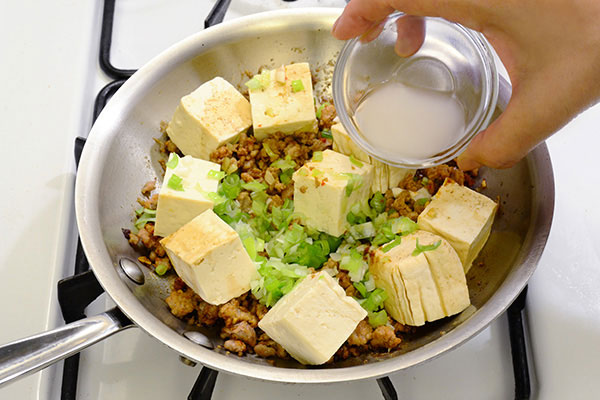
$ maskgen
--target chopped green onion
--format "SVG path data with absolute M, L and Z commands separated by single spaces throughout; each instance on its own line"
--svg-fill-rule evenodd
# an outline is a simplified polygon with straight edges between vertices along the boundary
M 170 178 L 167 184 L 168 187 L 174 190 L 179 191 L 184 191 L 184 188 L 182 183 L 183 179 L 177 175 L 173 174 Z
M 145 208 L 143 207 L 139 207 L 139 208 L 135 210 L 136 217 L 137 216 L 139 216 L 143 214 Z
M 298 79 L 291 82 L 292 90 L 294 92 L 298 92 L 304 90 L 304 86 L 302 80 Z
M 388 318 L 387 312 L 384 310 L 380 310 L 382 311 L 368 313 L 368 320 L 370 325 L 374 328 L 387 324 Z
M 427 185 L 429 183 L 429 179 L 427 177 L 423 177 L 422 179 L 422 183 L 423 185 Z
M 245 183 L 241 184 L 241 187 L 252 192 L 257 192 L 261 191 L 266 190 L 268 186 L 266 184 L 258 182 L 259 181 L 252 181 Z
M 209 192 L 208 194 L 207 192 L 207 197 L 216 205 L 220 204 L 226 201 L 228 199 L 227 198 L 218 194 L 214 192 Z
M 278 158 L 278 155 L 272 150 L 268 144 L 263 142 L 263 147 L 268 156 L 272 159 L 274 159 Z
M 172 169 L 176 168 L 178 164 L 179 160 L 179 156 L 175 153 L 171 153 L 170 158 L 166 164 L 166 167 Z
M 291 181 L 294 170 L 293 168 L 289 168 L 282 171 L 279 176 L 281 183 L 286 184 L 287 184 Z
M 221 183 L 219 187 L 219 192 L 229 199 L 234 199 L 238 196 L 242 189 L 241 182 L 240 178 L 238 174 L 230 174 L 225 177 Z
M 157 221 L 156 220 L 156 217 L 146 216 L 148 215 L 144 214 L 134 223 L 134 226 L 138 229 L 140 229 L 146 225 L 146 223 L 153 222 Z
M 321 151 L 315 151 L 313 152 L 312 161 L 317 162 L 319 162 L 323 160 L 323 152 Z
M 349 233 L 354 239 L 359 240 L 374 237 L 376 233 L 373 223 L 369 221 L 361 224 L 350 226 Z
M 417 202 L 414 202 L 418 205 L 423 206 L 428 203 L 428 201 L 431 199 L 427 198 L 421 198 L 415 201 Z
M 295 160 L 294 162 L 288 154 L 284 159 L 280 159 L 276 161 L 271 164 L 271 167 L 278 168 L 282 170 L 285 170 L 290 168 L 294 168 L 296 165 Z
M 396 236 L 394 240 L 384 246 L 383 245 L 382 251 L 385 253 L 389 251 L 400 244 L 401 242 L 401 236 Z
M 441 239 L 436 242 L 430 245 L 420 245 L 417 237 L 416 242 L 416 247 L 412 254 L 412 256 L 417 256 L 423 252 L 427 251 L 431 251 L 437 249 L 441 244 Z
M 349 197 L 353 191 L 359 189 L 362 185 L 362 177 L 356 174 L 350 173 L 341 173 L 340 175 L 345 178 L 349 178 L 348 182 L 345 188 L 345 193 L 346 197 Z
M 306 168 L 302 168 L 298 170 L 298 175 L 303 176 L 308 176 L 308 170 Z
M 164 275 L 167 271 L 169 266 L 163 263 L 159 263 L 155 268 L 155 273 L 160 276 Z
M 321 136 L 324 138 L 329 139 L 333 139 L 333 136 L 330 130 L 326 129 L 323 129 L 321 132 Z
M 255 76 L 244 84 L 250 89 L 248 90 L 257 90 L 262 88 L 262 86 L 258 79 Z
M 406 235 L 412 233 L 418 229 L 418 224 L 407 217 L 403 216 L 402 217 L 392 220 L 391 228 L 392 232 L 396 234 L 401 233 L 399 234 Z
M 246 236 L 242 241 L 243 244 L 248 254 L 252 260 L 256 260 L 257 254 L 256 248 L 256 244 L 254 238 L 251 236 Z
M 365 165 L 363 163 L 354 157 L 354 155 L 350 155 L 349 158 L 351 163 L 359 168 L 361 168 Z
M 264 89 L 269 85 L 270 81 L 270 70 L 269 72 L 268 70 L 256 75 L 251 79 L 247 82 L 244 84 L 250 89 L 248 90 L 253 90 Z
M 369 204 L 373 209 L 377 213 L 379 214 L 384 212 L 386 204 L 386 201 L 384 196 L 381 192 L 377 191 L 372 197 L 369 202 Z
M 322 175 L 323 175 L 323 171 L 317 170 L 319 169 L 314 169 L 311 174 L 314 177 L 318 177 Z
M 373 292 L 371 292 L 365 300 L 361 304 L 362 307 L 369 312 L 373 312 L 378 309 L 382 307 L 384 302 L 388 298 L 387 294 L 384 289 L 380 288 L 376 288 Z
M 226 176 L 226 172 L 222 171 L 212 170 L 210 170 L 207 175 L 210 179 L 220 180 L 224 178 Z
M 340 269 L 343 269 L 348 271 L 350 279 L 354 282 L 358 282 L 362 280 L 368 268 L 368 264 L 364 260 L 362 254 L 355 249 L 351 249 L 349 254 L 343 255 L 339 265 Z
M 366 298 L 367 296 L 367 291 L 365 287 L 364 283 L 360 282 L 354 282 L 353 285 L 356 288 L 363 298 Z

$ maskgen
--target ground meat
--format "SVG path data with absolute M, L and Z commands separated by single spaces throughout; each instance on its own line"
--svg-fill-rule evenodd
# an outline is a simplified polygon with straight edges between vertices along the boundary
M 347 341 L 348 344 L 354 346 L 363 346 L 367 344 L 371 340 L 373 336 L 373 329 L 367 320 L 361 320 L 354 331 L 350 336 Z
M 224 348 L 229 351 L 233 353 L 237 353 L 241 357 L 246 350 L 246 344 L 243 342 L 239 340 L 230 339 L 226 341 L 225 341 L 223 345 Z
M 156 180 L 152 180 L 145 183 L 141 190 L 142 195 L 148 197 L 151 192 L 156 188 Z
M 326 102 L 321 110 L 321 117 L 318 121 L 320 129 L 330 129 L 337 114 L 334 106 Z
M 203 300 L 198 296 L 197 297 L 198 301 L 196 305 L 197 317 L 197 323 L 203 325 L 209 326 L 213 325 L 217 322 L 219 318 L 218 313 L 219 307 L 208 303 Z
M 183 280 L 179 277 L 177 277 L 173 282 L 173 290 L 183 290 L 187 288 L 187 286 Z
M 172 314 L 179 318 L 182 318 L 189 314 L 193 312 L 195 308 L 195 293 L 190 290 L 186 291 L 179 290 L 173 291 L 171 293 L 165 300 L 170 309 Z
M 154 141 L 159 145 L 159 151 L 163 154 L 168 155 L 169 153 L 174 152 L 181 156 L 182 154 L 176 145 L 169 138 L 167 132 L 168 123 L 165 121 L 161 121 L 160 130 L 162 134 L 163 134 L 161 138 L 154 138 Z
M 253 349 L 256 354 L 261 357 L 266 358 L 276 356 L 277 352 L 274 348 L 266 345 L 262 343 L 258 343 Z
M 347 296 L 358 297 L 359 297 L 359 294 L 356 288 L 354 287 L 350 278 L 347 271 L 341 270 L 337 273 L 336 277 L 339 281 L 340 286 L 345 290 Z
M 137 201 L 141 206 L 147 208 L 147 209 L 156 210 L 158 201 L 158 193 L 153 194 L 149 199 L 138 198 Z
M 419 214 L 415 210 L 415 202 L 411 197 L 409 191 L 403 191 L 395 198 L 389 196 L 390 190 L 386 191 L 386 210 L 393 210 L 397 212 L 399 216 L 404 216 L 416 221 Z
M 243 212 L 249 212 L 251 209 L 252 204 L 252 200 L 248 191 L 241 191 L 237 198 L 240 204 L 240 207 Z
M 259 343 L 255 346 L 254 350 L 257 355 L 262 356 L 261 354 L 269 354 L 262 357 L 270 357 L 274 355 L 280 358 L 284 359 L 288 357 L 287 353 L 283 347 L 271 339 L 269 338 L 267 334 L 263 333 L 258 337 Z
M 226 326 L 232 326 L 238 322 L 245 321 L 249 323 L 251 327 L 256 327 L 258 322 L 258 318 L 247 310 L 246 308 L 240 305 L 240 301 L 237 299 L 232 299 L 227 303 L 223 305 L 219 308 L 218 316 L 224 320 Z
M 451 166 L 445 164 L 433 167 L 424 170 L 424 175 L 434 184 L 433 191 L 435 193 L 443 183 L 446 178 L 449 178 L 461 185 L 465 185 L 465 173 L 456 167 Z
M 381 349 L 392 350 L 399 346 L 402 340 L 396 336 L 393 326 L 378 326 L 373 332 L 372 339 L 370 343 L 373 348 Z
M 229 338 L 240 340 L 252 347 L 256 346 L 257 338 L 256 333 L 254 328 L 247 323 L 246 321 L 242 321 L 230 327 L 224 327 L 221 332 L 222 339 Z
M 249 308 L 250 312 L 256 315 L 258 319 L 259 320 L 260 320 L 265 316 L 268 311 L 268 308 L 264 305 L 260 303 L 253 296 L 251 297 L 255 300 Z

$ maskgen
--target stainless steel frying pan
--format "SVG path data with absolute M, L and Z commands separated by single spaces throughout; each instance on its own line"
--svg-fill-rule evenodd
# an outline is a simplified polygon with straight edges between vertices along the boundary
M 217 370 L 271 381 L 311 383 L 348 381 L 382 376 L 429 360 L 461 344 L 486 327 L 507 308 L 521 291 L 534 271 L 547 239 L 553 214 L 554 190 L 552 167 L 546 145 L 540 145 L 524 160 L 509 170 L 483 170 L 488 186 L 485 194 L 492 198 L 500 195 L 501 207 L 490 238 L 481 255 L 485 266 L 472 268 L 467 277 L 473 306 L 456 317 L 428 325 L 414 339 L 405 343 L 400 350 L 378 357 L 371 356 L 319 367 L 304 367 L 292 361 L 282 361 L 272 365 L 252 355 L 240 357 L 200 346 L 182 334 L 190 328 L 171 314 L 163 300 L 169 294 L 169 282 L 143 269 L 144 283 L 139 285 L 126 278 L 119 265 L 120 259 L 137 257 L 121 234 L 121 228 L 130 227 L 133 208 L 141 186 L 149 180 L 160 176 L 159 155 L 152 139 L 159 136 L 158 127 L 161 120 L 169 120 L 180 98 L 211 78 L 221 76 L 234 84 L 242 84 L 247 78 L 243 71 L 257 71 L 260 66 L 276 66 L 292 62 L 309 61 L 320 80 L 331 76 L 333 63 L 342 44 L 331 37 L 330 28 L 341 10 L 320 8 L 287 10 L 260 14 L 234 20 L 198 33 L 171 47 L 134 74 L 115 95 L 94 125 L 82 155 L 77 176 L 75 197 L 77 220 L 83 246 L 93 271 L 101 284 L 120 309 L 139 327 L 181 355 Z M 0 384 L 49 365 L 129 326 L 117 309 L 63 327 L 0 347 Z M 505 107 L 510 95 L 510 86 L 502 81 L 497 114 Z M 220 341 L 217 333 L 206 330 L 205 334 L 217 345 Z

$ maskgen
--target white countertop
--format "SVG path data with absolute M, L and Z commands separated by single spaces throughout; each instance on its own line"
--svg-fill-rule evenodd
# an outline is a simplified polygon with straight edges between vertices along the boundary
M 73 240 L 74 214 L 70 200 L 74 182 L 73 139 L 89 130 L 93 99 L 98 89 L 90 76 L 97 73 L 97 48 L 88 44 L 97 42 L 101 9 L 101 3 L 60 0 L 49 2 L 28 0 L 5 4 L 0 32 L 1 55 L 0 78 L 3 99 L 0 109 L 1 156 L 5 163 L 0 175 L 4 186 L 0 200 L 0 225 L 3 229 L 0 244 L 0 297 L 3 301 L 1 343 L 52 327 L 61 321 L 56 300 L 56 283 L 61 276 L 71 272 L 73 255 L 66 251 L 66 243 Z M 532 351 L 539 388 L 539 399 L 585 399 L 600 391 L 600 280 L 600 208 L 595 202 L 600 196 L 597 161 L 600 147 L 600 106 L 595 106 L 581 115 L 548 142 L 554 166 L 556 185 L 556 206 L 553 226 L 545 252 L 530 284 L 528 300 L 528 314 L 533 345 Z M 51 374 L 32 376 L 0 390 L 0 398 L 35 399 L 40 387 L 50 391 Z M 358 391 L 355 398 L 364 398 L 366 394 Z M 402 373 L 410 378 L 411 370 Z M 312 393 L 308 389 L 302 397 Z

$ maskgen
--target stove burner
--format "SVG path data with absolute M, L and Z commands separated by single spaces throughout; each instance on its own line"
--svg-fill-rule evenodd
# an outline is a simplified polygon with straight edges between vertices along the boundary
M 104 291 L 91 270 L 80 241 L 78 241 L 74 275 L 58 282 L 58 297 L 64 320 L 68 323 L 84 318 L 86 307 Z M 507 311 L 515 384 L 515 400 L 526 400 L 530 398 L 531 388 L 522 315 L 525 305 L 527 286 Z M 122 69 L 113 66 L 110 61 L 110 55 L 115 6 L 115 0 L 105 0 L 104 5 L 100 44 L 99 64 L 103 71 L 114 80 L 101 89 L 97 96 L 94 104 L 93 117 L 94 122 L 113 95 L 136 70 Z M 77 383 L 79 367 L 79 353 L 64 360 L 63 376 L 61 391 L 61 400 L 76 400 Z M 211 400 L 218 375 L 217 371 L 203 366 L 187 400 Z M 204 27 L 208 28 L 222 22 L 232 0 L 217 0 L 204 22 Z M 376 379 L 384 400 L 398 400 L 398 396 L 390 377 Z M 86 140 L 82 137 L 77 137 L 74 144 L 75 159 L 77 166 Z M 119 311 L 123 320 L 133 324 L 126 316 Z M 289 2 L 297 0 L 282 0 Z

